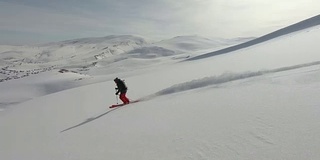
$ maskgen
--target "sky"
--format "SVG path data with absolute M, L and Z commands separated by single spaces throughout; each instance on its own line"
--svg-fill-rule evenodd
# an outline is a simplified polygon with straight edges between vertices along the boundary
M 121 35 L 125 34 L 138 35 L 151 39 L 160 40 L 183 35 L 196 35 L 211 38 L 215 37 L 226 38 L 249 37 L 257 37 L 287 26 L 319 14 L 320 5 L 320 1 L 316 0 L 222 0 L 186 0 L 180 1 L 162 0 L 68 0 L 0 0 L 0 45 L 17 45 L 42 43 L 89 37 L 101 37 L 111 35 Z

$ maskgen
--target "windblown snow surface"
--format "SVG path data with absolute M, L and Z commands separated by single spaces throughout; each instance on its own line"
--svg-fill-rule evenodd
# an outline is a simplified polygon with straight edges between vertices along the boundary
M 76 70 L 60 73 L 58 68 L 22 78 L 0 83 L 2 100 L 9 104 L 4 104 L 0 113 L 0 154 L 2 160 L 41 160 L 45 159 L 62 160 L 99 160 L 103 159 L 122 160 L 132 159 L 141 160 L 159 159 L 174 160 L 198 159 L 241 160 L 255 159 L 260 160 L 280 159 L 293 160 L 310 159 L 315 160 L 320 159 L 320 48 L 319 43 L 320 37 L 319 16 L 309 21 L 303 21 L 304 25 L 313 24 L 306 27 L 287 34 L 278 33 L 277 37 L 223 54 L 216 55 L 208 54 L 200 58 L 193 57 L 187 61 L 180 61 L 190 54 L 174 55 L 164 49 L 165 55 L 141 57 L 156 47 L 155 53 L 161 52 L 163 46 L 147 47 L 147 50 L 132 48 L 127 57 L 118 61 L 111 60 L 100 61 L 84 70 Z M 117 102 L 114 92 L 115 85 L 112 79 L 117 76 L 125 80 L 129 88 L 128 95 L 130 99 L 141 99 L 141 102 L 113 109 L 107 107 Z M 61 62 L 53 61 L 53 65 L 61 66 Z M 138 57 L 131 57 L 135 52 Z M 33 96 L 26 96 L 29 91 Z M 10 99 L 14 102 L 21 102 L 10 104 Z M 69 70 L 77 67 L 69 66 Z M 15 99 L 16 94 L 21 100 Z

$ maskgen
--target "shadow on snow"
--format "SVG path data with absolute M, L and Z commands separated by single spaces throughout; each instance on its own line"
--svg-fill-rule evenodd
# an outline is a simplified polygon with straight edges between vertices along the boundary
M 95 117 L 89 118 L 85 121 L 81 123 L 74 126 L 73 126 L 61 131 L 60 133 L 62 133 L 69 130 L 79 127 L 85 124 L 95 120 L 109 113 L 112 113 L 110 112 L 117 110 L 115 109 L 119 109 L 120 108 L 116 108 L 111 110 L 110 110 L 102 114 Z

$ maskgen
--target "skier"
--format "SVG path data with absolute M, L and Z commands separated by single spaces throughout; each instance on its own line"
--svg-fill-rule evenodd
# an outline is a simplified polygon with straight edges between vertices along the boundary
M 114 94 L 118 95 L 120 92 L 120 96 L 119 96 L 120 98 L 123 102 L 123 104 L 127 104 L 131 102 L 129 100 L 126 96 L 127 88 L 123 80 L 119 79 L 120 78 L 115 78 L 114 80 L 115 84 L 116 82 L 117 88 L 114 88 L 118 91 Z

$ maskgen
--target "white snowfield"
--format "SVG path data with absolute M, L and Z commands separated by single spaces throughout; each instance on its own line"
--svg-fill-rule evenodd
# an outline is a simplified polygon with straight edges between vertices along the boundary
M 0 160 L 100 160 L 104 159 L 121 160 L 187 160 L 211 159 L 228 160 L 268 160 L 272 159 L 299 160 L 305 159 L 312 160 L 320 160 L 320 45 L 320 17 L 316 16 L 301 23 L 304 28 L 296 28 L 295 32 L 288 33 L 285 28 L 274 38 L 223 54 L 215 55 L 203 51 L 210 49 L 209 45 L 201 45 L 188 37 L 177 37 L 166 42 L 152 43 L 140 37 L 133 36 L 84 39 L 37 46 L 0 46 L 1 63 L 6 73 L 3 78 L 12 77 L 14 73 L 21 78 L 6 80 L 0 83 L 1 92 L 0 97 Z M 118 102 L 114 93 L 115 84 L 112 80 L 116 77 L 124 79 L 129 89 L 127 94 L 130 99 L 143 99 L 140 102 L 113 109 L 107 107 Z M 211 52 L 231 44 L 225 42 L 211 48 Z M 28 71 L 32 73 L 39 68 L 39 73 L 21 77 Z M 209 42 L 198 37 L 190 37 L 198 42 Z M 186 41 L 194 46 L 187 49 Z M 13 73 L 22 70 L 26 72 Z M 189 49 L 194 51 L 185 52 Z

